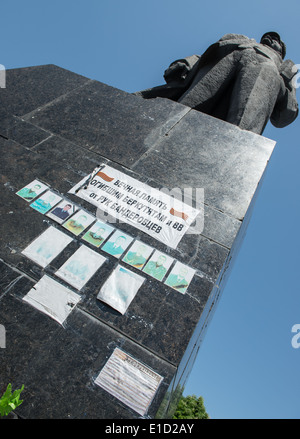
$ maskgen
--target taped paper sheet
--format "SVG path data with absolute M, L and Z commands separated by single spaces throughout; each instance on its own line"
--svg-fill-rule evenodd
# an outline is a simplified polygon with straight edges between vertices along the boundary
M 60 201 L 62 200 L 62 197 L 54 193 L 54 192 L 50 190 L 46 192 L 42 195 L 42 196 L 38 198 L 30 204 L 30 208 L 31 207 L 41 213 L 44 214 L 46 213 Z
M 55 207 L 49 212 L 47 214 L 48 217 L 54 220 L 58 223 L 60 224 L 67 220 L 70 216 L 74 214 L 77 209 L 76 205 L 66 200 L 64 200 Z
M 119 264 L 111 274 L 98 293 L 97 298 L 98 299 L 106 303 L 118 311 L 122 314 L 124 314 L 141 286 L 145 280 L 145 278 L 127 269 L 120 265 Z
M 118 348 L 117 347 L 97 377 L 95 383 L 141 415 L 145 415 L 163 379 L 164 378 L 146 366 Z
M 162 191 L 153 188 L 107 165 L 102 165 L 72 188 L 69 192 L 72 193 L 96 206 L 100 209 L 121 221 L 130 224 L 172 248 L 176 248 L 179 242 L 200 211 L 183 202 L 178 200 Z
M 171 265 L 173 263 L 174 259 L 167 255 L 157 250 L 156 250 L 147 263 L 143 269 L 144 272 L 156 279 L 162 281 Z
M 114 228 L 107 224 L 99 220 L 84 234 L 85 235 L 81 238 L 96 247 L 100 247 L 100 246 L 107 238 L 112 232 Z
M 195 273 L 195 270 L 188 266 L 177 261 L 167 278 L 165 282 L 165 284 L 180 292 L 181 293 L 185 293 Z
M 75 235 L 78 236 L 79 235 L 96 220 L 96 218 L 88 213 L 81 209 L 77 212 L 68 220 L 63 224 L 63 226 Z
M 101 266 L 105 262 L 106 258 L 85 246 L 83 244 L 59 269 L 59 270 L 54 274 L 62 279 L 79 290 L 85 285 Z
M 51 225 L 49 228 L 38 237 L 22 251 L 22 254 L 35 262 L 39 265 L 44 268 L 72 241 L 72 238 L 62 232 Z
M 128 247 L 130 245 L 134 238 L 131 237 L 123 232 L 119 230 L 116 230 L 111 236 L 107 242 L 102 246 L 101 250 L 105 251 L 107 253 L 112 255 L 117 258 L 119 258 L 124 252 Z
M 28 202 L 32 202 L 31 201 L 38 196 L 47 189 L 48 189 L 48 186 L 42 183 L 38 180 L 34 180 L 26 186 L 17 192 L 18 197 L 19 196 Z
M 80 301 L 81 297 L 77 294 L 48 276 L 44 275 L 40 280 L 23 298 L 23 300 L 50 317 L 62 325 L 76 304 Z

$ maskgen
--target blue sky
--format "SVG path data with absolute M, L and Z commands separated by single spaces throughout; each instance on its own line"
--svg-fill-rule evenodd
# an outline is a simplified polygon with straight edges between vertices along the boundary
M 184 393 L 202 395 L 211 418 L 300 418 L 300 382 L 298 378 L 300 350 L 291 347 L 292 326 L 300 322 L 300 297 L 298 280 L 300 239 L 299 234 L 299 190 L 300 184 L 299 169 L 300 155 L 299 135 L 300 117 L 291 126 L 278 130 L 269 123 L 263 135 L 277 142 L 241 249 L 211 323 Z M 299 0 L 275 1 L 270 0 L 245 2 L 232 0 L 207 2 L 192 0 L 153 0 L 149 1 L 137 0 L 64 0 L 47 2 L 43 0 L 10 0 L 1 6 L 1 44 L 0 61 L 7 69 L 45 64 L 54 64 L 129 92 L 135 91 L 163 83 L 163 71 L 173 60 L 196 53 L 201 54 L 208 46 L 226 33 L 239 33 L 258 39 L 266 31 L 277 30 L 287 45 L 287 57 L 300 64 Z

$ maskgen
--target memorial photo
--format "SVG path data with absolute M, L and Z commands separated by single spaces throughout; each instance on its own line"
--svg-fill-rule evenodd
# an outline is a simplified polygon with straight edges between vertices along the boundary
M 123 258 L 122 260 L 128 264 L 138 269 L 142 269 L 154 249 L 138 240 L 134 242 L 134 243 L 130 248 L 129 250 Z
M 107 238 L 112 232 L 115 229 L 109 225 L 108 224 L 98 220 L 83 236 L 82 239 L 90 243 L 91 244 L 96 247 L 100 247 L 100 246 Z
M 30 204 L 30 208 L 31 207 L 39 212 L 43 214 L 47 213 L 50 209 L 54 207 L 62 198 L 62 197 L 49 190 Z
M 165 284 L 180 292 L 181 293 L 185 293 L 195 273 L 195 270 L 177 261 L 167 278 L 165 282 Z
M 165 276 L 169 268 L 173 262 L 173 258 L 170 257 L 156 250 L 146 265 L 143 269 L 143 271 L 156 279 L 161 281 Z
M 66 220 L 77 210 L 76 206 L 68 201 L 64 200 L 49 212 L 47 214 L 48 217 L 52 219 L 61 224 L 62 223 Z
M 25 200 L 29 202 L 31 201 L 38 196 L 49 187 L 42 183 L 37 180 L 35 180 L 17 192 L 16 194 Z
M 106 243 L 102 246 L 101 250 L 102 250 L 108 253 L 117 258 L 119 258 L 124 252 L 128 247 L 133 240 L 133 238 L 126 234 L 121 231 L 117 230 L 113 234 Z
M 82 210 L 77 211 L 72 217 L 63 224 L 63 228 L 64 227 L 70 231 L 75 235 L 77 236 L 79 235 L 88 227 L 95 221 L 95 217 Z

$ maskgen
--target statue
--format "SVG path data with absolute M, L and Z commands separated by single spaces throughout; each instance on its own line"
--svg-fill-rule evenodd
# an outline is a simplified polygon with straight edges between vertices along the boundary
M 280 128 L 287 126 L 295 120 L 298 114 L 298 107 L 293 79 L 297 72 L 295 64 L 290 60 L 283 61 L 287 48 L 277 32 L 268 32 L 262 36 L 260 43 L 243 35 L 235 34 L 227 34 L 206 50 L 202 56 L 194 55 L 174 61 L 164 73 L 166 84 L 134 93 L 146 99 L 161 97 L 170 99 L 238 126 L 242 129 L 261 135 L 269 119 L 274 126 Z

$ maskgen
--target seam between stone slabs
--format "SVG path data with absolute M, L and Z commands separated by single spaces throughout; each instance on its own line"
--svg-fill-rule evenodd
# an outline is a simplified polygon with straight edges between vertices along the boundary
M 132 166 L 131 170 L 135 170 L 134 169 L 144 157 L 148 155 L 152 150 L 156 148 L 158 143 L 159 144 L 162 140 L 163 138 L 167 137 L 172 129 L 192 110 L 188 107 L 187 107 L 178 115 L 172 117 L 175 118 L 178 116 L 178 118 L 173 124 L 165 133 L 158 137 L 156 141 L 153 142 L 152 146 L 139 157 L 132 165 Z M 166 126 L 166 124 L 171 121 L 169 119 L 165 124 Z M 147 142 L 147 138 L 146 137 L 145 142 L 146 143 Z
M 89 83 L 95 81 L 91 79 L 88 79 L 87 81 L 79 86 L 74 88 L 50 101 L 41 106 L 39 106 L 33 110 L 18 117 L 25 118 L 29 118 L 35 114 L 37 112 L 46 108 L 54 103 L 58 102 L 62 99 L 63 99 L 68 95 L 73 92 L 78 90 L 84 87 L 89 84 Z M 42 128 L 38 125 L 34 125 L 36 126 L 40 128 Z M 29 120 L 25 119 L 26 122 L 29 122 L 27 121 Z
M 158 354 L 150 348 L 147 347 L 140 343 L 136 340 L 121 330 L 115 327 L 89 311 L 84 308 L 83 309 L 79 303 L 77 307 L 81 312 L 86 314 L 90 316 L 101 323 L 101 324 L 105 325 L 115 332 L 116 332 L 123 336 L 124 338 L 129 340 L 133 343 L 138 346 L 146 352 L 150 352 L 151 353 L 160 360 L 166 363 L 167 364 L 172 366 L 177 369 L 178 366 L 164 357 Z
M 80 302 L 76 307 L 79 311 L 93 318 L 97 321 L 104 325 L 105 325 L 115 332 L 120 333 L 125 339 L 129 339 L 133 343 L 137 345 L 146 352 L 151 352 L 156 357 L 160 360 L 167 364 L 172 366 L 177 369 L 177 365 L 163 357 L 159 355 L 154 351 L 152 349 L 148 348 L 141 344 L 133 338 L 119 329 L 108 323 L 100 318 L 96 316 L 92 313 L 81 307 Z M 25 273 L 0 258 L 0 262 L 2 262 L 14 271 L 20 274 L 16 279 L 12 280 L 5 291 L 0 297 L 0 300 L 23 276 L 34 283 L 38 282 Z M 67 319 L 66 322 L 67 324 Z

